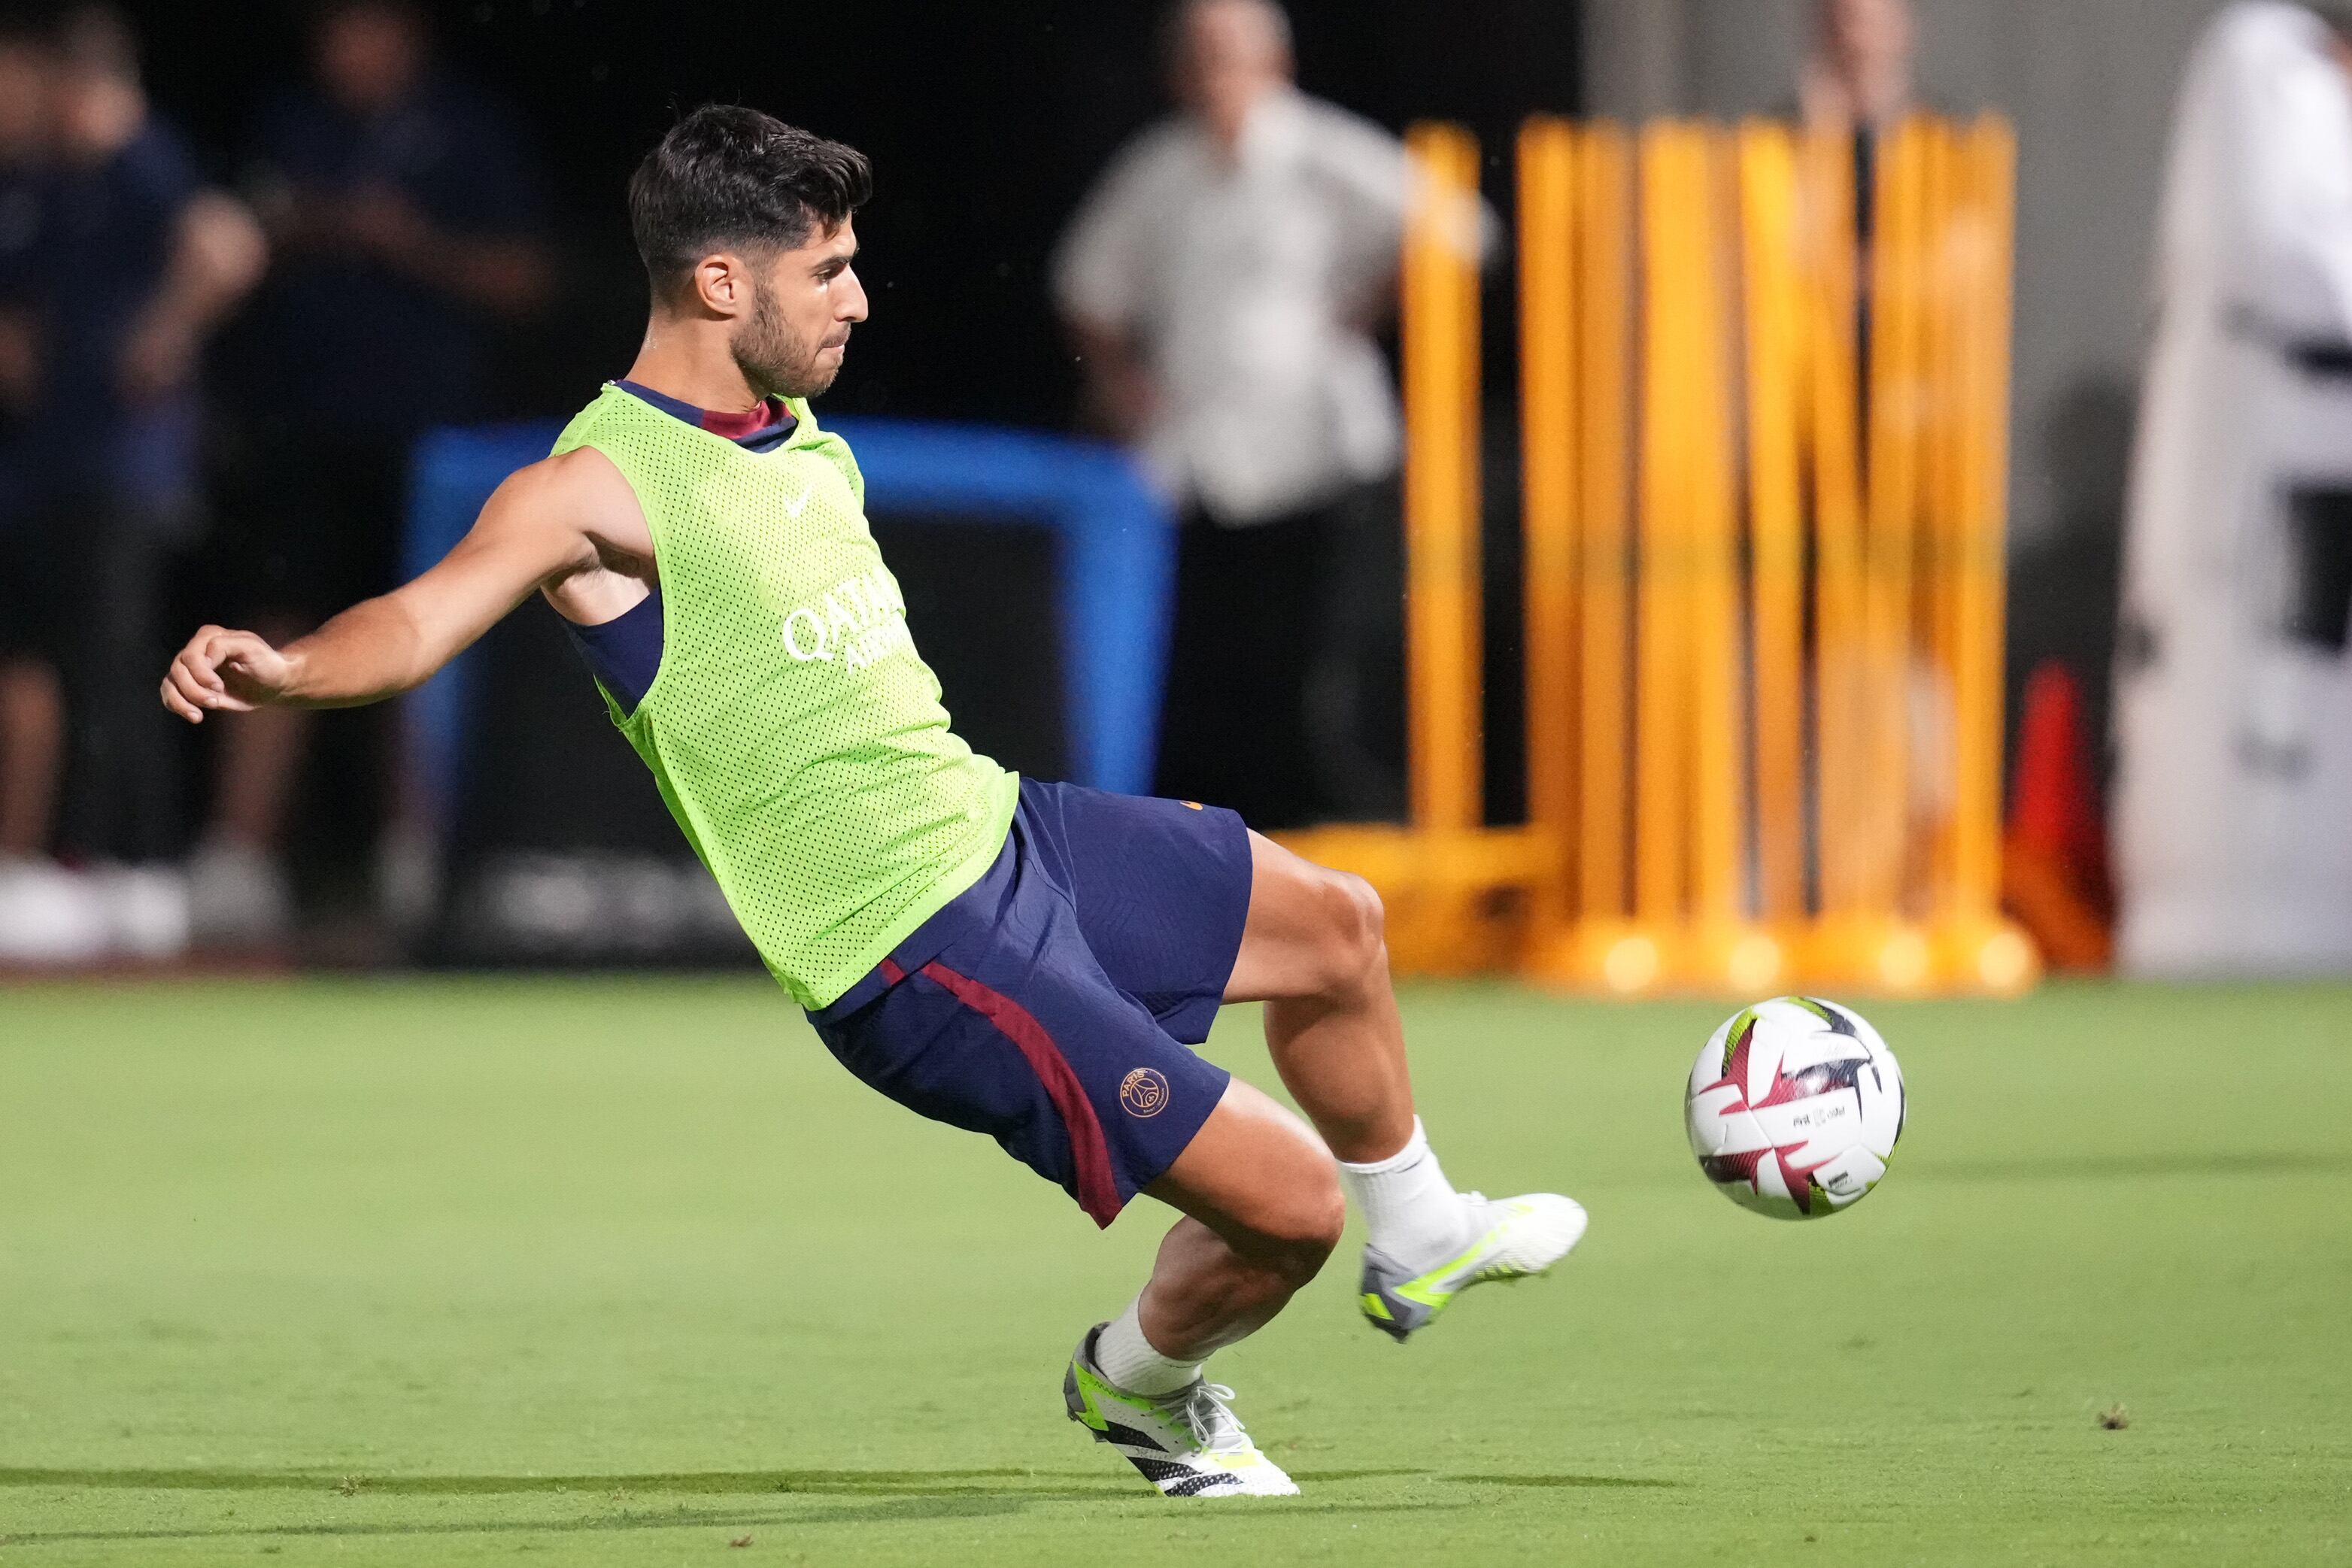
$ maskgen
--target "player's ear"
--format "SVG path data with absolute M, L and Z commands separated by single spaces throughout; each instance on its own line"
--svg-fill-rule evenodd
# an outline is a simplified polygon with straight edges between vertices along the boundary
M 730 318 L 747 311 L 752 303 L 751 280 L 742 258 L 730 252 L 718 252 L 702 257 L 693 267 L 690 280 L 691 291 L 704 308 L 716 315 Z

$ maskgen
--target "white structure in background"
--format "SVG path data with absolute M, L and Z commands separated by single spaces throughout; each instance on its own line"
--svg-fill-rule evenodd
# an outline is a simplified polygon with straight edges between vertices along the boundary
M 2126 969 L 2148 975 L 2352 971 L 2352 661 L 2344 652 L 2324 580 L 2352 558 L 2352 52 L 2342 26 L 2301 5 L 2263 1 L 2231 5 L 2210 25 L 2187 71 L 2176 123 L 2156 259 L 2158 325 L 2147 367 L 2128 522 L 2116 720 L 2120 758 L 2113 826 L 2124 909 L 2117 952 Z

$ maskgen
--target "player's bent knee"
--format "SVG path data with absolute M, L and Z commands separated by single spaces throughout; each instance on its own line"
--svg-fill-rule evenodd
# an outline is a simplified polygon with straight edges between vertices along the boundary
M 1270 840 L 1254 836 L 1255 878 L 1244 940 L 1224 994 L 1227 1001 L 1270 1001 L 1318 998 L 1346 1001 L 1386 983 L 1385 912 L 1377 891 L 1360 876 L 1312 862 Z
M 1336 1166 L 1327 1150 L 1302 1129 L 1299 1145 L 1265 1162 L 1251 1197 L 1239 1215 L 1238 1235 L 1228 1232 L 1237 1249 L 1285 1275 L 1295 1285 L 1311 1280 L 1339 1244 L 1345 1225 L 1346 1208 Z
M 1364 878 L 1344 872 L 1323 870 L 1323 903 L 1327 925 L 1326 953 L 1328 989 L 1343 989 L 1362 982 L 1386 962 L 1384 907 L 1376 890 Z
M 1348 1210 L 1335 1165 L 1327 1168 L 1327 1179 L 1318 1186 L 1301 1228 L 1301 1244 L 1314 1249 L 1318 1256 L 1318 1264 L 1338 1248 L 1345 1228 Z
M 1322 1179 L 1297 1186 L 1282 1195 L 1281 1201 L 1257 1216 L 1239 1250 L 1285 1276 L 1291 1285 L 1303 1285 L 1316 1275 L 1338 1246 L 1345 1225 L 1345 1203 L 1334 1167 L 1327 1166 Z
M 1337 1245 L 1345 1221 L 1345 1205 L 1333 1157 L 1323 1143 L 1297 1116 L 1237 1078 L 1212 1116 L 1170 1169 L 1146 1190 L 1210 1227 L 1238 1253 L 1295 1287 L 1312 1278 Z
M 1365 878 L 1350 873 L 1340 873 L 1344 896 L 1349 907 L 1347 925 L 1351 946 L 1368 962 L 1385 954 L 1385 908 L 1377 890 Z

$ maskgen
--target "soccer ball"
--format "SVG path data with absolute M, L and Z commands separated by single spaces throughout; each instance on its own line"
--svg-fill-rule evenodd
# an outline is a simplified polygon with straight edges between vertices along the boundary
M 1792 995 L 1742 1009 L 1715 1031 L 1700 1052 L 1686 1087 L 1685 1119 L 1691 1146 L 1706 1176 L 1730 1199 L 1759 1213 L 1787 1219 L 1822 1218 L 1849 1207 L 1872 1190 L 1884 1175 L 1904 1124 L 1905 1092 L 1898 1065 L 1874 1028 L 1851 1010 L 1828 1002 Z

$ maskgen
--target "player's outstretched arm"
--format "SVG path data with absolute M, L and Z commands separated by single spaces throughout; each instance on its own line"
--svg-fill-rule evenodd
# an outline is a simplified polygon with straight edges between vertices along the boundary
M 212 625 L 201 628 L 173 659 L 160 689 L 164 706 L 194 724 L 211 711 L 243 712 L 266 705 L 324 707 L 360 706 L 400 695 L 420 685 L 541 586 L 598 565 L 600 538 L 630 549 L 646 528 L 625 483 L 603 455 L 584 449 L 534 464 L 509 476 L 492 497 L 469 533 L 436 567 L 394 592 L 355 605 L 281 650 L 251 632 Z

